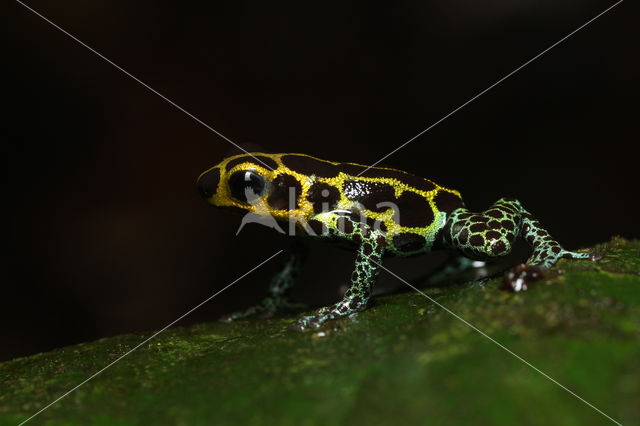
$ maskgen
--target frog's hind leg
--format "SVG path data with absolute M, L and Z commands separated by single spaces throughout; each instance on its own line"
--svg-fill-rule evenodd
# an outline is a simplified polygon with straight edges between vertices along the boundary
M 231 322 L 235 320 L 252 316 L 257 315 L 264 318 L 270 317 L 279 311 L 284 311 L 298 308 L 289 302 L 289 296 L 302 267 L 306 254 L 307 249 L 303 244 L 295 243 L 285 252 L 279 272 L 273 277 L 269 285 L 268 296 L 264 298 L 261 302 L 244 310 L 222 316 L 219 320 L 223 322 Z
M 579 253 L 566 250 L 556 241 L 550 235 L 532 215 L 524 209 L 519 201 L 513 199 L 501 198 L 488 209 L 480 213 L 473 213 L 464 208 L 456 209 L 450 216 L 444 231 L 444 243 L 459 250 L 466 256 L 480 260 L 508 254 L 511 250 L 512 244 L 519 235 L 533 248 L 533 253 L 526 263 L 511 270 L 505 276 L 505 283 L 516 291 L 526 289 L 528 281 L 532 281 L 541 277 L 544 270 L 554 265 L 560 258 L 597 260 L 601 256 L 596 253 Z

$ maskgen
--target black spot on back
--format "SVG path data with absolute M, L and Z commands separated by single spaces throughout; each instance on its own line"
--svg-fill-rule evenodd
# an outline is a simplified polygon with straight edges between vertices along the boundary
M 258 155 L 253 157 L 251 156 L 245 155 L 234 159 L 228 162 L 226 166 L 227 172 L 237 165 L 242 163 L 249 162 L 261 167 L 265 167 L 265 165 L 272 170 L 277 169 L 278 165 L 274 160 L 268 157 Z
M 363 205 L 365 209 L 375 212 L 382 212 L 387 210 L 391 207 L 387 205 L 377 206 L 379 203 L 390 202 L 396 203 L 395 192 L 393 187 L 384 183 L 355 180 L 349 180 L 344 182 L 343 187 L 343 191 L 345 195 L 349 200 L 357 202 Z
M 360 165 L 352 163 L 341 163 L 336 166 L 337 170 L 346 174 L 354 176 L 358 175 L 367 169 L 367 166 Z M 363 175 L 369 177 L 375 176 L 369 172 L 368 172 Z
M 291 170 L 308 176 L 311 175 L 315 175 L 319 177 L 324 177 L 328 178 L 337 176 L 339 172 L 336 166 L 328 162 L 302 155 L 292 154 L 288 154 L 281 157 L 283 164 Z
M 397 199 L 396 204 L 398 208 L 395 217 L 399 217 L 399 224 L 404 227 L 425 227 L 430 225 L 434 219 L 434 215 L 430 205 L 427 200 L 419 194 L 410 191 L 406 191 Z
M 270 194 L 266 202 L 274 209 L 279 210 L 292 208 L 293 209 L 297 208 L 299 198 L 302 192 L 301 184 L 298 181 L 294 176 L 287 174 L 280 174 L 272 181 L 270 189 Z M 294 188 L 294 200 L 293 205 L 290 206 L 289 197 L 290 199 L 290 188 Z
M 290 169 L 303 174 L 308 175 L 314 174 L 319 177 L 335 177 L 341 172 L 352 176 L 356 176 L 360 174 L 367 177 L 392 178 L 397 180 L 419 190 L 426 191 L 431 191 L 437 188 L 434 183 L 424 178 L 399 170 L 378 168 L 374 167 L 368 169 L 367 166 L 351 163 L 341 163 L 335 165 L 325 161 L 297 154 L 288 154 L 281 157 L 284 165 Z
M 333 210 L 340 198 L 340 193 L 338 189 L 326 183 L 316 182 L 310 188 L 307 197 L 308 201 L 313 205 L 314 213 L 321 213 L 323 210 L 323 203 L 326 203 L 325 211 Z
M 434 201 L 438 210 L 444 212 L 449 213 L 464 205 L 461 198 L 452 193 L 447 191 L 441 190 L 436 195 L 434 198 Z

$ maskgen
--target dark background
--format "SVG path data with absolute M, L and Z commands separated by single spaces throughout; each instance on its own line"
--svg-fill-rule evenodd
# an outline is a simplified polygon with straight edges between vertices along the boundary
M 233 152 L 231 145 L 17 3 L 3 6 L 8 44 L 3 56 L 6 89 L 3 152 L 5 218 L 0 360 L 110 335 L 161 328 L 289 243 L 285 238 L 254 223 L 235 238 L 239 218 L 207 206 L 194 189 L 197 175 Z M 613 1 L 460 1 L 416 2 L 376 7 L 352 4 L 295 6 L 262 3 L 211 4 L 111 1 L 28 2 L 29 5 L 240 145 L 272 152 L 302 152 L 332 160 L 372 163 L 608 7 Z M 501 196 L 517 196 L 567 248 L 577 248 L 609 239 L 613 234 L 639 238 L 637 194 L 638 41 L 630 2 L 625 2 L 387 159 L 384 164 L 416 173 L 461 191 L 469 207 L 482 210 Z M 349 277 L 353 255 L 315 243 L 296 298 L 312 305 L 330 302 Z M 208 321 L 260 299 L 276 266 L 272 261 L 179 323 Z M 422 260 L 390 260 L 387 265 L 408 280 L 424 272 Z M 395 281 L 383 273 L 381 282 Z

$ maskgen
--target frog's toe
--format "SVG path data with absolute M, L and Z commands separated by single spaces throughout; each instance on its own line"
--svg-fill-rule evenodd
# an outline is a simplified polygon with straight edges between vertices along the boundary
M 246 318 L 256 314 L 258 311 L 255 309 L 246 309 L 248 310 L 235 312 L 223 315 L 218 320 L 219 322 L 230 323 L 236 320 Z
M 307 315 L 309 316 L 304 316 L 295 321 L 291 326 L 292 329 L 298 331 L 306 331 L 310 329 L 315 329 L 320 327 L 327 319 L 326 317 L 319 315 Z
M 598 252 L 577 252 L 565 251 L 560 253 L 561 257 L 567 259 L 583 259 L 593 261 L 597 261 L 603 258 L 602 253 Z
M 262 311 L 258 312 L 257 317 L 263 319 L 270 318 L 274 316 L 278 313 L 283 313 L 298 312 L 303 311 L 308 308 L 305 304 L 299 303 L 292 303 L 285 300 L 278 300 L 275 305 L 269 305 Z
M 544 275 L 544 268 L 539 266 L 523 264 L 521 264 L 509 270 L 504 276 L 502 288 L 508 290 L 516 292 L 527 290 L 531 282 L 541 279 Z
M 603 258 L 603 254 L 600 252 L 589 252 L 589 260 L 593 261 L 597 261 Z
M 233 313 L 231 314 L 226 314 L 218 318 L 218 321 L 221 322 L 228 323 L 232 322 L 237 318 L 235 318 Z
M 258 305 L 249 308 L 243 311 L 234 312 L 229 314 L 225 314 L 218 319 L 218 321 L 228 323 L 232 322 L 239 319 L 245 318 L 259 314 L 260 316 L 265 315 L 271 313 L 272 314 L 274 313 L 262 306 Z

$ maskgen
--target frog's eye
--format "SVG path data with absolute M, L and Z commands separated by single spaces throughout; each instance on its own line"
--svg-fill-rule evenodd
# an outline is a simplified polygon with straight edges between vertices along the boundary
M 243 203 L 249 203 L 263 194 L 265 190 L 265 180 L 263 177 L 252 171 L 238 171 L 231 175 L 228 180 L 229 189 L 232 197 Z

